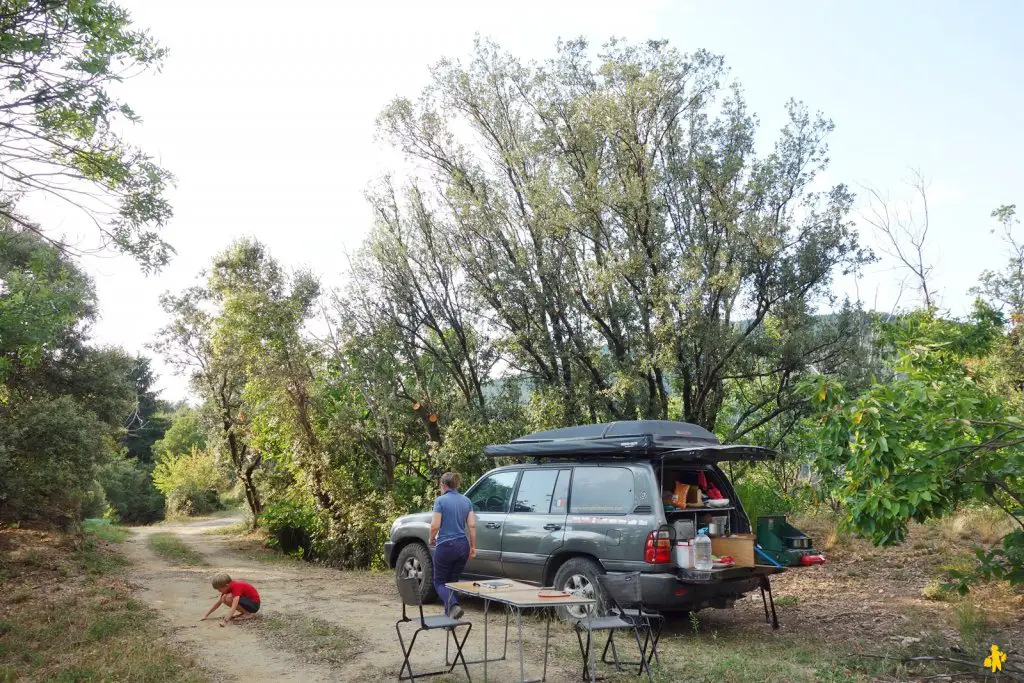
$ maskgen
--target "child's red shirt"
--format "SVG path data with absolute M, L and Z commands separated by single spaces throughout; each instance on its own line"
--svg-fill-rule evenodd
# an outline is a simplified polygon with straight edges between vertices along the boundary
M 257 603 L 261 602 L 260 596 L 255 587 L 248 583 L 240 581 L 231 581 L 227 586 L 227 592 L 234 596 L 245 597 Z

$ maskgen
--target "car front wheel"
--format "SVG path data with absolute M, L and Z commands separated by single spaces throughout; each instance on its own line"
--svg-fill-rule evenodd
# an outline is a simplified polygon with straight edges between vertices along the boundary
M 421 543 L 415 542 L 407 545 L 401 549 L 395 564 L 396 578 L 416 578 L 419 584 L 420 595 L 424 604 L 434 602 L 437 598 L 432 582 L 432 560 L 428 548 Z

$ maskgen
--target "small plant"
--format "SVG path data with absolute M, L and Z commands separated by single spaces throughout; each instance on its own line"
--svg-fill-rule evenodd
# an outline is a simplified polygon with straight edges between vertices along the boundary
M 921 591 L 923 596 L 929 600 L 942 602 L 950 600 L 953 594 L 950 588 L 946 586 L 939 579 L 932 579 Z
M 988 622 L 986 615 L 971 600 L 963 600 L 957 607 L 955 611 L 955 622 L 963 644 L 969 648 L 976 647 L 987 630 Z
M 789 606 L 793 606 L 797 605 L 799 601 L 797 597 L 793 596 L 782 596 L 774 600 L 776 606 L 780 606 L 784 607 Z
M 689 619 L 691 628 L 695 636 L 699 636 L 700 626 L 699 618 L 696 611 L 694 611 L 689 613 Z

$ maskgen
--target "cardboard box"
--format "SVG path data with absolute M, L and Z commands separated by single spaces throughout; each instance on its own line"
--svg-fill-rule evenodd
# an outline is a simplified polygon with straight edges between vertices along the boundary
M 743 534 L 726 537 L 720 537 L 712 538 L 712 554 L 718 557 L 731 556 L 735 561 L 735 566 L 742 567 L 755 567 L 754 539 L 752 535 Z
M 685 507 L 701 507 L 701 492 L 699 486 L 695 485 L 691 485 L 688 490 L 686 496 Z

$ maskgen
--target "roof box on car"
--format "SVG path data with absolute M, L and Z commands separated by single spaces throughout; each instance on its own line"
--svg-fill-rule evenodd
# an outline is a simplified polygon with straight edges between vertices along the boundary
M 520 437 L 507 444 L 492 445 L 485 447 L 485 455 L 497 457 L 562 458 L 617 457 L 640 459 L 675 458 L 713 462 L 728 460 L 758 460 L 775 458 L 772 450 L 756 446 L 734 445 L 722 445 L 712 433 L 702 427 L 688 423 L 660 420 L 641 420 L 584 425 L 550 430 Z

